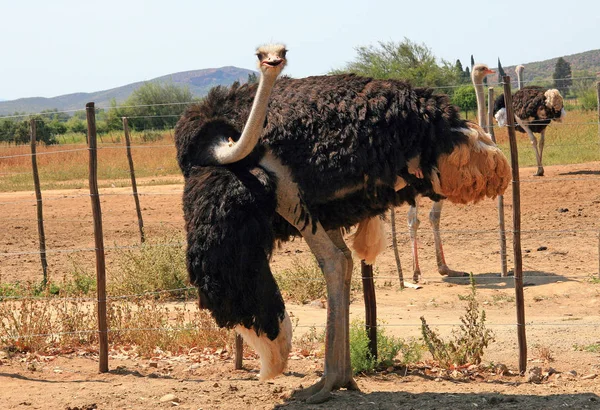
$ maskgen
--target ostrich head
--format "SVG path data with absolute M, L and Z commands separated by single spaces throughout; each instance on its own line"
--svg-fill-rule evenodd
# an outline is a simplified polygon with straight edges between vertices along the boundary
M 259 47 L 256 51 L 256 55 L 258 59 L 258 67 L 262 74 L 262 75 L 275 78 L 279 75 L 284 68 L 287 62 L 286 56 L 287 50 L 285 46 L 281 44 L 270 44 Z
M 565 115 L 565 111 L 563 105 L 563 97 L 557 89 L 549 89 L 544 93 L 545 99 L 545 106 L 546 107 L 542 108 L 547 119 L 549 116 L 552 120 L 556 121 L 561 122 Z
M 485 77 L 490 74 L 494 74 L 496 71 L 490 69 L 487 65 L 483 64 L 477 64 L 473 66 L 471 75 L 474 84 L 482 84 Z

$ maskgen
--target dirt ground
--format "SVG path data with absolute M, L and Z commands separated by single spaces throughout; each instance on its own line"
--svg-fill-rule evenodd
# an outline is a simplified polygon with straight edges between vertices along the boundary
M 322 359 L 293 354 L 286 374 L 266 383 L 256 381 L 258 362 L 250 355 L 245 359 L 243 371 L 235 371 L 229 352 L 195 352 L 179 357 L 160 356 L 151 361 L 120 350 L 111 353 L 109 374 L 98 374 L 97 356 L 83 352 L 60 356 L 28 358 L 0 356 L 0 408 L 73 409 L 137 409 L 178 407 L 187 409 L 230 408 L 376 408 L 420 409 L 523 408 L 600 408 L 600 354 L 581 348 L 600 343 L 600 285 L 589 280 L 599 270 L 600 194 L 600 163 L 546 167 L 546 177 L 532 178 L 533 168 L 521 169 L 522 234 L 529 368 L 540 366 L 544 373 L 552 368 L 557 372 L 539 384 L 527 382 L 527 378 L 517 375 L 518 361 L 513 278 L 500 278 L 496 201 L 488 200 L 475 205 L 461 206 L 446 203 L 442 217 L 442 233 L 447 262 L 452 268 L 474 273 L 478 286 L 478 295 L 497 340 L 487 350 L 483 364 L 504 363 L 513 373 L 502 376 L 479 369 L 466 375 L 442 375 L 434 369 L 397 367 L 375 375 L 357 377 L 361 392 L 337 391 L 334 399 L 320 406 L 308 406 L 293 399 L 292 390 L 315 382 L 322 369 Z M 429 201 L 423 200 L 420 209 L 419 253 L 424 280 L 422 289 L 399 290 L 395 263 L 391 245 L 377 261 L 375 270 L 379 318 L 385 322 L 385 331 L 398 337 L 420 337 L 420 315 L 445 336 L 457 325 L 465 303 L 458 297 L 468 293 L 468 280 L 442 278 L 436 271 L 432 236 L 428 221 Z M 86 189 L 43 192 L 50 276 L 59 278 L 76 265 L 93 269 L 93 240 L 89 197 Z M 0 281 L 39 280 L 40 273 L 33 193 L 0 193 Z M 112 248 L 132 245 L 138 242 L 137 223 L 133 200 L 125 189 L 101 189 L 109 273 Z M 141 187 L 143 214 L 148 236 L 182 231 L 181 185 Z M 288 311 L 298 320 L 295 338 L 314 325 L 321 328 L 325 322 L 325 309 L 312 305 L 287 304 Z M 272 264 L 275 271 L 288 268 L 293 258 L 310 258 L 305 242 L 298 240 L 288 243 L 275 253 Z M 396 212 L 404 277 L 412 277 L 410 243 L 406 227 L 406 207 Z M 356 295 L 351 306 L 351 317 L 365 317 L 361 295 Z M 505 198 L 507 227 L 513 226 L 510 187 Z M 508 232 L 508 266 L 512 268 L 512 232 Z M 169 393 L 176 402 L 160 400 Z

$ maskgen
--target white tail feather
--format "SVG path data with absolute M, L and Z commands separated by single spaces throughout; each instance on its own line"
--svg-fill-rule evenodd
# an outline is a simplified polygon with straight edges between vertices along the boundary
M 507 109 L 503 108 L 499 110 L 494 116 L 500 127 L 501 127 L 505 126 L 507 122 L 507 117 L 506 110 Z
M 368 264 L 374 264 L 376 257 L 385 250 L 386 246 L 385 233 L 385 228 L 381 218 L 377 216 L 377 217 L 365 219 L 359 223 L 356 231 L 352 238 L 352 248 L 360 259 L 364 260 Z
M 271 340 L 264 334 L 259 337 L 253 329 L 249 329 L 243 326 L 237 326 L 236 330 L 244 339 L 258 354 L 260 358 L 261 364 L 260 372 L 259 376 L 260 380 L 266 380 L 274 377 L 282 373 L 286 366 L 289 354 L 291 350 L 292 332 L 292 324 L 286 310 L 284 318 L 280 323 L 280 330 L 279 334 L 275 340 Z

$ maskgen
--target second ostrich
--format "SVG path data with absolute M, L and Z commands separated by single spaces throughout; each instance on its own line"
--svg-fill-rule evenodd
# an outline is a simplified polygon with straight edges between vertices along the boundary
M 350 286 L 353 263 L 351 253 L 343 240 L 342 229 L 367 220 L 375 220 L 392 206 L 414 201 L 418 195 L 467 203 L 504 193 L 510 179 L 510 169 L 506 158 L 478 125 L 460 119 L 457 110 L 444 95 L 435 95 L 431 89 L 414 89 L 404 82 L 375 80 L 351 75 L 282 79 L 275 83 L 269 106 L 263 98 L 259 108 L 266 111 L 266 125 L 262 134 L 246 135 L 245 124 L 249 116 L 253 124 L 265 124 L 254 116 L 256 102 L 250 110 L 252 100 L 262 88 L 250 85 L 215 90 L 199 105 L 189 108 L 178 123 L 175 134 L 178 157 L 188 185 L 196 174 L 198 183 L 205 181 L 204 172 L 227 172 L 239 191 L 241 205 L 236 205 L 234 192 L 227 192 L 227 183 L 216 180 L 197 196 L 184 197 L 189 244 L 201 247 L 203 257 L 187 256 L 191 278 L 209 277 L 214 279 L 200 285 L 202 292 L 209 294 L 215 288 L 214 301 L 230 307 L 246 306 L 252 309 L 241 316 L 212 304 L 222 315 L 220 325 L 244 327 L 243 335 L 262 347 L 261 373 L 269 376 L 281 371 L 287 357 L 288 330 L 289 322 L 266 264 L 274 240 L 291 234 L 303 236 L 315 256 L 325 276 L 328 299 L 324 374 L 317 383 L 297 395 L 314 404 L 327 400 L 333 388 L 356 388 L 350 364 L 349 329 Z M 237 231 L 258 232 L 260 241 L 248 234 L 226 249 L 205 247 L 195 232 L 205 223 L 207 236 L 217 231 L 219 240 L 227 242 L 221 235 L 237 235 Z M 259 272 L 239 262 L 224 269 L 218 265 L 229 252 L 232 261 L 238 261 L 238 254 L 258 262 Z M 197 219 L 194 205 L 198 203 L 208 203 L 218 218 L 211 218 L 211 212 L 203 212 Z M 241 218 L 239 206 L 250 211 L 247 219 Z M 272 363 L 278 364 L 275 371 L 262 371 Z M 233 200 L 224 203 L 221 196 L 226 194 Z M 381 239 L 375 235 L 365 242 Z
M 433 230 L 436 258 L 439 275 L 454 277 L 461 277 L 466 275 L 466 272 L 452 270 L 448 266 L 445 259 L 440 231 L 440 222 L 443 205 L 443 200 L 434 201 L 429 215 L 429 219 Z M 483 81 L 486 76 L 495 72 L 483 64 L 477 64 L 472 67 L 471 76 L 473 84 L 475 88 L 478 112 L 479 125 L 485 129 L 487 123 L 485 109 L 485 101 L 483 93 Z M 413 281 L 418 282 L 421 276 L 421 274 L 418 257 L 418 248 L 417 233 L 420 223 L 418 216 L 418 199 L 415 204 L 410 206 L 408 213 L 408 223 L 412 245 L 413 267 Z
M 516 130 L 528 135 L 534 151 L 538 168 L 533 176 L 544 176 L 544 169 L 542 163 L 542 159 L 545 140 L 545 130 L 552 120 L 561 122 L 565 115 L 565 111 L 563 105 L 563 98 L 557 89 L 546 89 L 536 86 L 531 86 L 521 87 L 522 81 L 522 73 L 525 67 L 520 65 L 516 67 L 519 89 L 513 96 L 513 107 L 515 119 L 517 123 Z M 504 126 L 507 122 L 504 94 L 496 98 L 494 105 L 494 115 L 499 125 Z M 535 134 L 539 132 L 540 136 L 539 146 Z M 504 73 L 499 62 L 499 72 Z

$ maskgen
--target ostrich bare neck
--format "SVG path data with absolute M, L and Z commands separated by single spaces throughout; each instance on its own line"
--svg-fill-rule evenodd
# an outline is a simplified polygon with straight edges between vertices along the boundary
M 477 105 L 478 117 L 478 122 L 481 127 L 485 129 L 487 126 L 487 117 L 485 101 L 484 96 L 484 90 L 483 83 L 478 79 L 473 81 L 476 94 Z
M 256 95 L 253 102 L 252 108 L 239 140 L 232 145 L 224 140 L 214 148 L 214 155 L 218 162 L 222 164 L 229 164 L 239 161 L 249 155 L 255 147 L 262 132 L 267 112 L 268 102 L 277 76 L 269 76 L 261 75 Z

